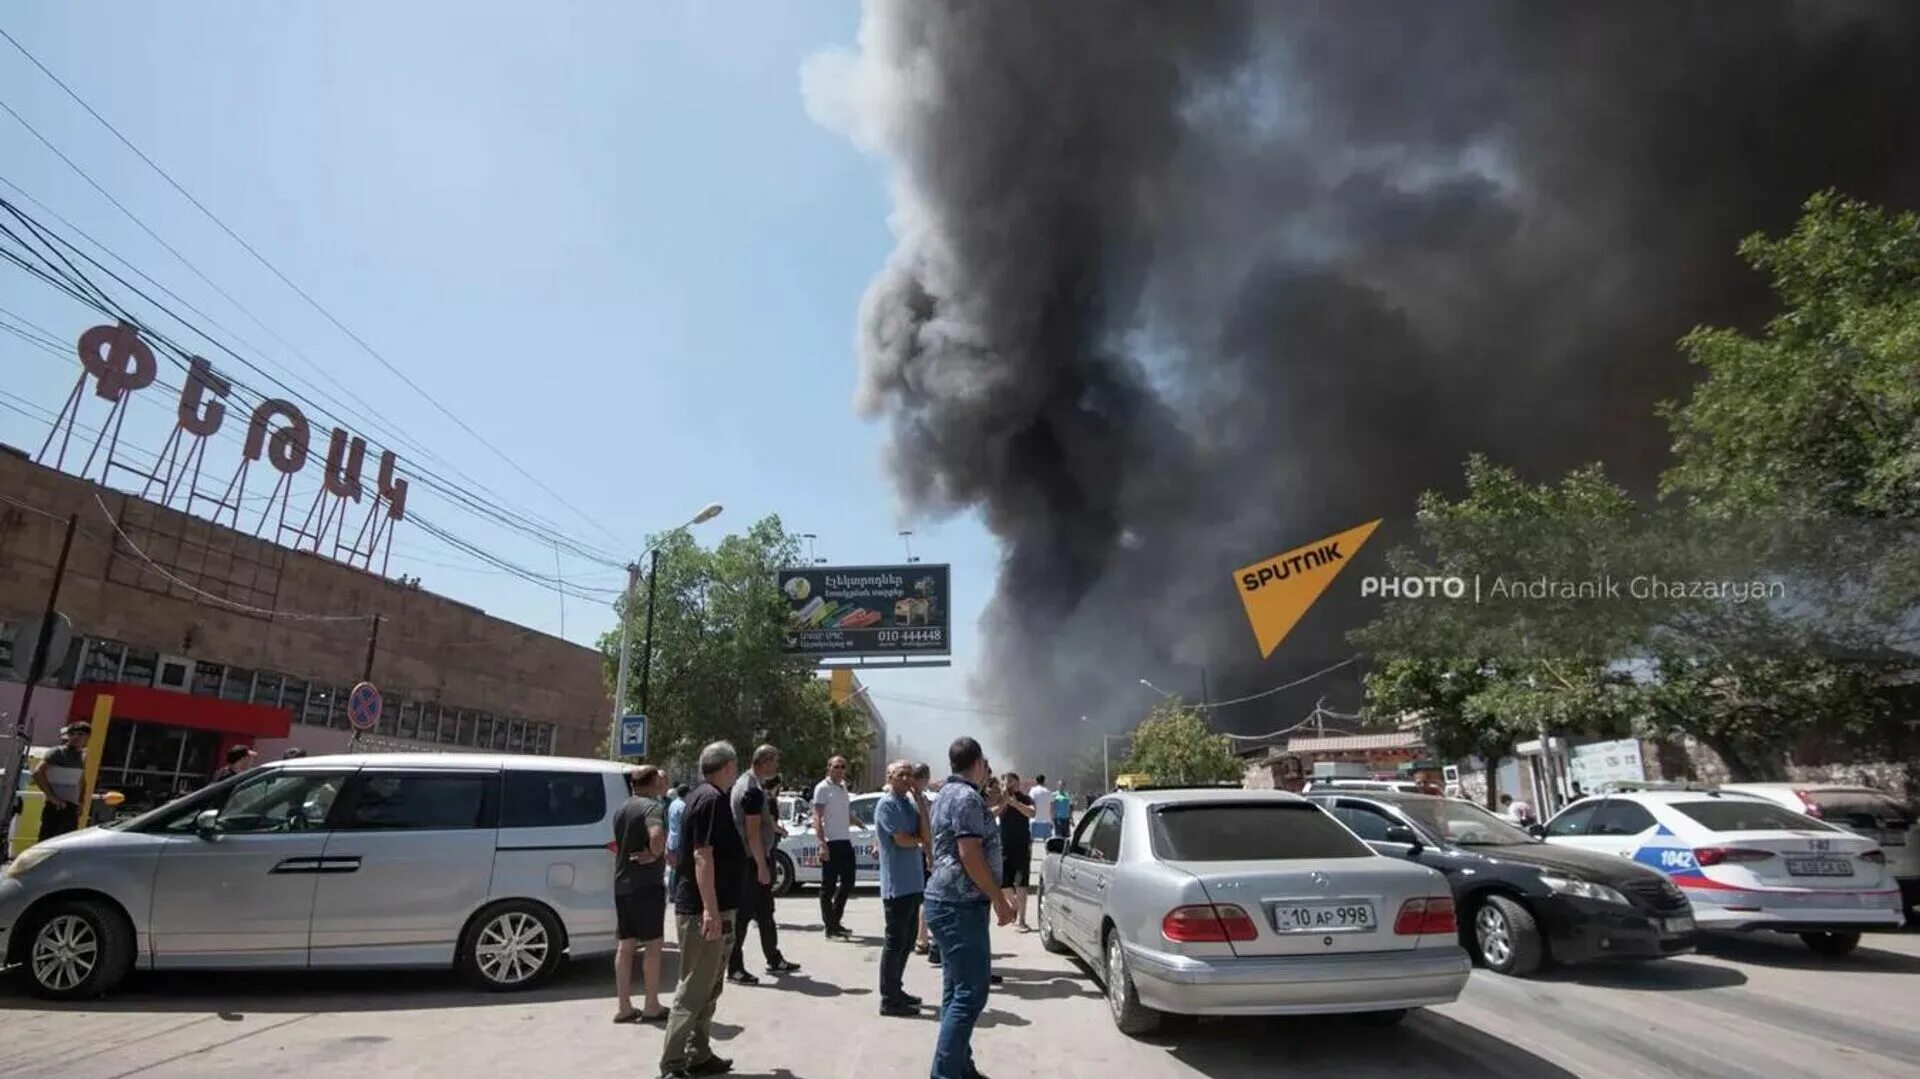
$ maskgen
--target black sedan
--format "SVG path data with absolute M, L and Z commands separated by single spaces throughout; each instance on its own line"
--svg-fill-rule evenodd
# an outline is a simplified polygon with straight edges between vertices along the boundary
M 1553 962 L 1572 964 L 1604 959 L 1650 959 L 1690 952 L 1696 935 L 1691 907 L 1685 895 L 1662 873 L 1622 858 L 1547 844 L 1471 802 L 1425 795 L 1330 791 L 1308 795 L 1382 854 L 1409 859 L 1444 873 L 1452 886 L 1464 945 L 1492 971 L 1524 977 Z

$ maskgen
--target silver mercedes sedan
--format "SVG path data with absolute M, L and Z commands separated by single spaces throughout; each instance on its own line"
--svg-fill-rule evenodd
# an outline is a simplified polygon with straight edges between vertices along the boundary
M 1097 972 L 1119 1030 L 1136 1035 L 1152 1032 L 1164 1015 L 1262 1015 L 1356 1012 L 1383 1023 L 1398 1022 L 1411 1008 L 1453 1002 L 1469 978 L 1470 961 L 1460 943 L 1450 885 L 1434 870 L 1379 855 L 1319 807 L 1289 792 L 1199 788 L 1115 793 L 1096 802 L 1070 837 L 1049 839 L 1038 892 L 1040 934 L 1049 951 L 1075 954 Z

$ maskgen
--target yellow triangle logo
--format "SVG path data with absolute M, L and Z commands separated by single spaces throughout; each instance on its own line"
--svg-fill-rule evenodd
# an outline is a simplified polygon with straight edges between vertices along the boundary
M 1264 659 L 1270 656 L 1381 522 L 1377 519 L 1334 535 L 1284 552 L 1235 571 L 1234 579 Z

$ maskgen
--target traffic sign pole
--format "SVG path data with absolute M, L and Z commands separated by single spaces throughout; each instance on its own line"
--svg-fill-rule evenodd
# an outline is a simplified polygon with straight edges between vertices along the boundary
M 57 617 L 57 604 L 78 522 L 78 513 L 69 516 L 22 694 L 19 715 L 12 720 L 13 737 L 6 739 L 4 752 L 0 754 L 0 848 L 10 847 L 4 840 L 16 797 L 19 772 L 31 738 L 31 706 L 38 681 L 44 677 L 49 644 Z M 4 861 L 10 850 L 0 849 L 0 861 Z

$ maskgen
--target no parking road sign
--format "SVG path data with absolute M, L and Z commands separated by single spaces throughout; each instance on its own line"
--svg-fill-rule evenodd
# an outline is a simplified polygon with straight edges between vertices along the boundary
M 362 682 L 355 685 L 350 692 L 347 707 L 350 724 L 357 731 L 371 730 L 377 725 L 383 710 L 383 699 L 377 687 L 369 682 Z
M 647 751 L 647 717 L 643 715 L 629 715 L 621 717 L 619 724 L 619 734 L 618 757 L 644 757 Z

